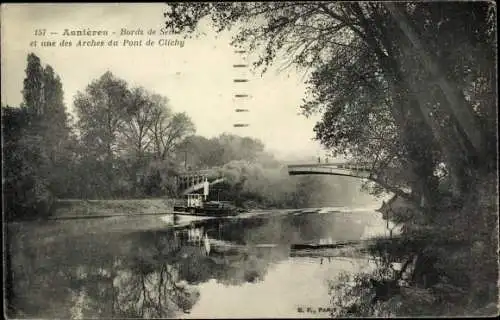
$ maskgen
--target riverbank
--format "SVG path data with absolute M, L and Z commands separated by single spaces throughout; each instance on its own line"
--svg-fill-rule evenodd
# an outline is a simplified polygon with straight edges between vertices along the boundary
M 124 216 L 149 215 L 173 213 L 174 199 L 158 198 L 150 198 L 148 199 L 131 199 L 109 200 L 91 200 L 69 199 L 59 199 L 55 201 L 53 212 L 50 219 L 67 219 L 84 218 L 101 217 Z
M 389 240 L 382 236 L 370 249 L 371 255 L 381 257 L 377 272 L 359 275 L 353 280 L 353 284 L 334 289 L 345 293 L 334 302 L 342 307 L 336 317 L 351 316 L 365 317 L 412 316 L 498 316 L 498 193 L 496 176 L 485 176 L 477 179 L 471 183 L 470 192 L 462 196 L 462 206 L 447 205 L 445 200 L 440 208 L 426 213 L 401 204 L 395 199 L 387 203 L 379 210 L 385 219 L 389 219 L 402 226 L 400 235 Z M 358 293 L 374 285 L 377 296 L 377 300 L 364 296 L 360 298 Z M 397 271 L 392 268 L 392 262 L 398 262 L 403 269 Z M 374 293 L 371 289 L 365 291 L 369 294 Z

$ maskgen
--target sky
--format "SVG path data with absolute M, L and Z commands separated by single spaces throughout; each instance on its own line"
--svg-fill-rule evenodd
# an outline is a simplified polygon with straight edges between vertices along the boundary
M 250 64 L 251 59 L 235 51 L 229 44 L 232 34 L 228 32 L 217 34 L 206 25 L 201 28 L 206 34 L 196 39 L 184 39 L 180 36 L 159 35 L 164 22 L 162 3 L 148 4 L 2 4 L 1 24 L 1 98 L 2 104 L 17 106 L 22 100 L 21 93 L 27 54 L 33 52 L 41 59 L 42 63 L 51 65 L 62 80 L 67 108 L 72 113 L 74 95 L 107 71 L 128 82 L 130 86 L 142 86 L 152 92 L 167 96 L 174 112 L 186 112 L 194 122 L 198 134 L 209 138 L 227 132 L 259 139 L 279 158 L 292 160 L 309 156 L 314 157 L 325 154 L 319 143 L 313 140 L 313 127 L 320 116 L 309 118 L 299 115 L 299 108 L 306 91 L 303 75 L 292 69 L 278 72 L 276 67 L 262 76 L 253 74 L 247 69 L 234 69 L 233 64 Z M 63 36 L 64 29 L 73 30 L 91 29 L 108 31 L 108 36 L 94 36 L 95 41 L 117 40 L 120 44 L 115 47 L 77 47 L 76 43 L 79 39 L 87 41 L 92 37 Z M 128 30 L 142 29 L 145 35 L 129 36 L 120 36 L 122 27 Z M 248 93 L 251 97 L 245 100 L 234 98 L 237 93 Z M 56 42 L 56 47 L 41 47 L 41 41 Z M 160 46 L 159 41 L 176 41 L 178 45 Z M 234 78 L 248 78 L 247 83 L 233 83 Z M 60 46 L 61 40 L 72 41 L 72 47 Z M 142 40 L 142 46 L 130 46 L 133 40 Z M 251 112 L 235 113 L 234 108 L 245 108 Z M 234 123 L 247 123 L 248 127 L 234 128 Z M 35 36 L 35 30 L 45 30 L 45 36 Z M 144 45 L 148 38 L 156 42 L 154 46 Z M 147 36 L 148 29 L 156 30 L 156 35 Z M 124 40 L 132 41 L 124 46 Z M 36 46 L 30 46 L 36 40 Z M 183 46 L 178 44 L 183 40 Z

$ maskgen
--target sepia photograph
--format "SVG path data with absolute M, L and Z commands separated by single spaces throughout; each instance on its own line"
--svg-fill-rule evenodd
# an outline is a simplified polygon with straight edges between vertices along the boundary
M 1 62 L 3 305 L 5 319 L 130 319 L 488 317 L 499 316 L 499 250 L 497 44 L 497 7 L 494 1 L 299 1 L 235 2 L 107 3 L 1 3 Z

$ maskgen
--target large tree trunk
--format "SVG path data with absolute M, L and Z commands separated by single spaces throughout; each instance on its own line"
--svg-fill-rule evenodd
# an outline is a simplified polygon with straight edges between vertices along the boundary
M 414 52 L 418 55 L 423 62 L 428 72 L 442 91 L 447 101 L 444 105 L 447 110 L 460 126 L 460 128 L 472 148 L 471 152 L 475 155 L 481 155 L 483 148 L 483 139 L 480 129 L 475 122 L 475 117 L 470 106 L 465 99 L 462 92 L 448 81 L 436 60 L 427 49 L 416 33 L 410 25 L 406 18 L 398 9 L 394 4 L 386 2 L 384 4 L 400 27 L 402 31 L 410 41 L 413 47 Z
M 401 67 L 393 50 L 391 42 L 387 37 L 388 31 L 382 23 L 383 18 L 377 19 L 377 12 L 373 12 L 373 17 L 367 17 L 358 3 L 350 5 L 359 20 L 364 32 L 364 39 L 369 46 L 373 49 L 379 60 L 381 68 L 383 69 L 390 87 L 393 104 L 391 110 L 393 116 L 396 124 L 399 128 L 400 136 L 405 139 L 408 122 L 407 118 L 410 113 L 413 122 L 419 123 L 421 127 L 419 130 L 431 132 L 435 140 L 438 144 L 442 152 L 447 163 L 453 185 L 452 191 L 456 197 L 460 197 L 463 186 L 464 159 L 467 159 L 468 155 L 461 146 L 462 137 L 453 134 L 443 128 L 437 123 L 437 119 L 431 115 L 431 111 L 423 97 L 419 95 L 411 85 L 409 80 L 411 75 L 405 76 L 401 71 Z M 411 53 L 411 49 L 406 47 L 402 41 L 399 50 L 407 53 Z M 408 171 L 416 173 L 415 168 L 409 166 Z M 404 141 L 407 143 L 421 143 L 424 141 Z M 424 187 L 419 187 L 420 191 L 428 194 L 429 192 L 422 189 Z

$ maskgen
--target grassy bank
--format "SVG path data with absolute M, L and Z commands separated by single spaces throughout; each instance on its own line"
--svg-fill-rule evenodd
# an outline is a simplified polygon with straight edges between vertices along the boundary
M 174 200 L 172 199 L 158 198 L 152 198 L 150 199 L 134 199 L 112 200 L 98 200 L 60 199 L 56 201 L 52 217 L 53 219 L 64 218 L 82 218 L 98 216 L 140 215 L 161 214 L 172 212 Z
M 377 270 L 370 274 L 361 274 L 344 281 L 342 285 L 332 289 L 336 292 L 343 292 L 336 297 L 335 305 L 342 306 L 334 316 L 356 316 L 361 317 L 384 316 L 493 316 L 498 314 L 498 201 L 497 180 L 495 176 L 484 176 L 472 182 L 469 194 L 463 195 L 463 207 L 444 206 L 429 219 L 416 212 L 410 215 L 404 206 L 395 206 L 392 216 L 402 218 L 404 226 L 401 235 L 390 239 L 379 239 L 369 249 L 373 256 L 381 257 Z M 402 270 L 393 270 L 392 262 L 400 263 Z

